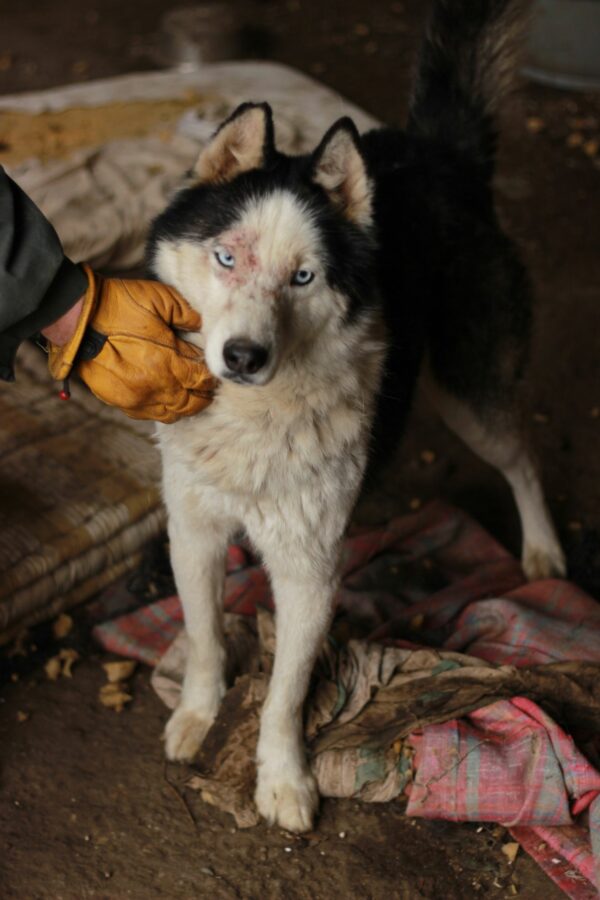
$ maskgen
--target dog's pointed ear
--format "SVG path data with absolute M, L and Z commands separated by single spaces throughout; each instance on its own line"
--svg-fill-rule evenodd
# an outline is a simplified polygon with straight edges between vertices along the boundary
M 243 103 L 232 114 L 219 128 L 207 146 L 200 155 L 190 174 L 195 183 L 224 183 L 233 180 L 237 175 L 262 166 L 274 150 L 274 135 L 272 111 L 267 103 Z
M 345 217 L 359 225 L 368 226 L 372 223 L 372 200 L 373 188 L 362 152 L 359 134 L 352 120 L 346 117 L 339 120 L 330 128 L 313 154 L 311 162 L 312 168 L 312 180 L 323 188 Z

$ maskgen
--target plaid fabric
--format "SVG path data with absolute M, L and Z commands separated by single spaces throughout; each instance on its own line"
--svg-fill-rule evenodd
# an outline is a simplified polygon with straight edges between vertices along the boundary
M 562 857 L 576 873 L 575 879 L 552 863 L 550 873 L 570 896 L 585 896 L 571 889 L 574 884 L 592 889 L 596 877 L 593 847 L 597 843 L 600 812 L 600 775 L 577 749 L 571 739 L 532 700 L 516 697 L 509 701 L 501 701 L 472 713 L 466 718 L 427 727 L 421 735 L 411 735 L 411 743 L 416 749 L 415 763 L 416 777 L 411 789 L 407 815 L 463 821 L 493 821 L 509 826 L 523 825 L 544 827 L 513 829 L 518 840 L 529 831 L 538 836 L 538 845 L 550 834 Z M 572 812 L 582 813 L 587 808 L 589 813 L 591 840 L 585 840 L 584 828 L 570 829 L 571 841 L 556 839 L 563 831 L 555 826 L 573 825 Z M 570 847 L 576 837 L 575 852 Z
M 582 591 L 568 582 L 548 580 L 523 586 L 509 593 L 502 599 L 491 599 L 466 607 L 455 622 L 453 633 L 445 642 L 446 649 L 467 650 L 471 654 L 496 663 L 519 665 L 549 663 L 564 660 L 578 660 L 595 662 L 600 660 L 600 605 Z
M 557 828 L 540 826 L 535 828 L 513 827 L 511 833 L 525 851 L 529 853 L 538 863 L 563 890 L 566 895 L 577 900 L 597 900 L 598 892 L 591 879 L 591 870 L 589 864 L 589 837 L 584 829 L 576 825 Z M 592 834 L 595 835 L 595 855 L 598 856 L 598 822 L 596 821 Z M 584 870 L 590 874 L 590 878 L 586 877 Z M 598 812 L 594 809 L 594 819 Z
M 445 647 L 498 663 L 521 665 L 567 660 L 600 661 L 600 609 L 597 603 L 569 582 L 551 580 L 526 585 L 519 564 L 472 519 L 436 501 L 414 514 L 394 519 L 384 527 L 352 532 L 344 544 L 343 583 L 337 597 L 338 606 L 370 625 L 372 638 L 407 646 L 406 633 L 418 623 L 419 643 Z M 598 895 L 593 885 L 595 859 L 600 859 L 600 775 L 574 746 L 573 742 L 534 702 L 518 697 L 477 710 L 466 718 L 428 727 L 410 737 L 416 749 L 416 774 L 409 800 L 408 815 L 464 821 L 495 821 L 511 826 L 513 835 L 573 900 L 587 900 Z M 155 665 L 181 627 L 182 613 L 178 598 L 172 597 L 94 628 L 94 635 L 105 649 Z M 252 616 L 259 605 L 273 607 L 266 574 L 243 547 L 231 547 L 229 555 L 224 607 L 229 611 Z M 588 827 L 573 824 L 575 817 L 590 819 Z

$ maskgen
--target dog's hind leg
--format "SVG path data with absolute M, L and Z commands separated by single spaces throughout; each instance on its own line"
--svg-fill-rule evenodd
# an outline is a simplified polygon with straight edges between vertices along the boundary
M 225 649 L 223 631 L 223 593 L 227 544 L 230 532 L 222 521 L 199 519 L 196 513 L 185 512 L 185 502 L 170 509 L 169 530 L 172 563 L 178 590 L 184 611 L 185 627 L 188 639 L 188 654 L 180 702 L 167 724 L 165 731 L 166 756 L 172 760 L 188 760 L 194 757 L 215 717 L 225 690 Z
M 440 282 L 431 294 L 427 320 L 428 344 L 428 363 L 425 383 L 434 402 L 446 423 L 483 460 L 499 469 L 510 484 L 519 511 L 522 529 L 522 563 L 525 574 L 531 580 L 565 574 L 565 560 L 545 502 L 537 467 L 527 446 L 520 412 L 522 383 L 530 353 L 532 326 L 531 293 L 526 271 L 513 245 L 500 230 L 491 211 L 492 198 L 483 182 L 478 187 L 474 182 L 474 194 L 478 200 L 454 211 L 460 227 L 452 233 L 451 252 L 446 254 L 439 272 Z
M 425 381 L 427 392 L 445 423 L 484 461 L 500 470 L 510 485 L 520 516 L 522 531 L 522 567 L 529 580 L 566 575 L 565 559 L 546 505 L 537 468 L 523 438 L 515 411 L 498 411 L 492 404 L 482 413 L 476 412 L 474 406 L 445 391 L 429 373 Z

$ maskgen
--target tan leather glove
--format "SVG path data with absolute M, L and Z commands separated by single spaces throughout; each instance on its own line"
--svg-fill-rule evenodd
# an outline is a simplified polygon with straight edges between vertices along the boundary
M 175 290 L 156 282 L 139 280 L 105 279 L 86 267 L 89 285 L 74 335 L 64 347 L 49 343 L 49 370 L 56 380 L 66 380 L 74 369 L 95 395 L 107 404 L 118 407 L 133 418 L 154 420 L 169 423 L 201 411 L 211 402 L 217 382 L 207 369 L 202 352 L 191 344 L 177 337 L 173 330 L 199 331 L 202 320 Z

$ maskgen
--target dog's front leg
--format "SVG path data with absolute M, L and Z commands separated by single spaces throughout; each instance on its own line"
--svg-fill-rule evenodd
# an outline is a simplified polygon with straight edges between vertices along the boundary
M 336 583 L 333 572 L 329 571 L 323 580 L 294 573 L 290 557 L 286 572 L 269 564 L 276 605 L 276 653 L 268 696 L 263 709 L 257 754 L 258 770 L 255 800 L 260 814 L 270 822 L 290 831 L 299 832 L 310 830 L 318 804 L 318 792 L 316 782 L 307 764 L 303 736 L 303 707 L 313 666 L 330 624 Z
M 172 760 L 188 760 L 194 757 L 215 717 L 225 691 L 225 650 L 223 630 L 223 594 L 226 552 L 229 533 L 220 522 L 203 520 L 201 527 L 196 516 L 185 516 L 181 507 L 177 511 L 170 510 L 169 531 L 172 563 L 178 590 L 183 607 L 188 644 L 188 655 L 180 702 L 167 724 L 165 731 L 166 756 Z

